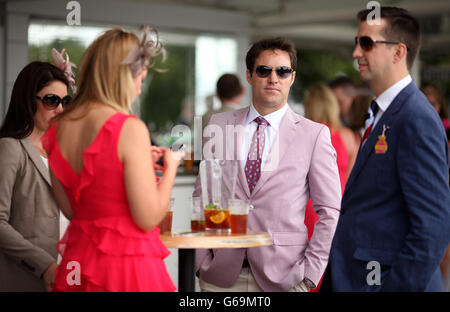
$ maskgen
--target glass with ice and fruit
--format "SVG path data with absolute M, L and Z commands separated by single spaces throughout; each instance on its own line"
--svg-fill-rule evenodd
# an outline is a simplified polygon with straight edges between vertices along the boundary
M 224 232 L 230 232 L 230 214 L 228 209 L 222 209 L 215 204 L 211 203 L 206 205 L 204 210 L 205 216 L 205 231 Z

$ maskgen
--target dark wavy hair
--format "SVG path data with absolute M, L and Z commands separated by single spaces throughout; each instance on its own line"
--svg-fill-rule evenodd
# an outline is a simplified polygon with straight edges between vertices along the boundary
M 278 38 L 269 38 L 263 39 L 253 44 L 246 56 L 246 66 L 248 70 L 252 73 L 254 69 L 255 62 L 258 57 L 263 51 L 267 50 L 271 50 L 273 51 L 277 49 L 287 52 L 290 58 L 291 63 L 291 67 L 295 72 L 297 65 L 297 59 L 296 50 L 294 45 L 292 41 L 286 38 L 276 37 Z
M 55 66 L 47 62 L 35 61 L 24 67 L 19 74 L 14 84 L 8 110 L 0 130 L 0 137 L 10 137 L 18 139 L 22 139 L 30 135 L 34 128 L 34 116 L 37 110 L 36 96 L 39 91 L 53 81 L 60 81 L 69 87 L 69 83 L 63 72 Z

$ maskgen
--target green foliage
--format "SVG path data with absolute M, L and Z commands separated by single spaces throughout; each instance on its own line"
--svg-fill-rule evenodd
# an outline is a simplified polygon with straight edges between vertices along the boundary
M 297 51 L 297 57 L 298 61 L 297 68 L 296 81 L 293 86 L 291 91 L 292 95 L 296 101 L 300 101 L 303 97 L 303 95 L 307 88 L 312 85 L 318 83 L 324 83 L 326 84 L 335 78 L 340 75 L 345 75 L 352 79 L 356 82 L 359 81 L 359 72 L 354 68 L 351 56 L 350 54 L 348 58 L 343 58 L 339 55 L 329 51 L 309 50 L 302 50 L 301 52 Z
M 446 51 L 433 50 L 432 52 L 425 52 L 420 55 L 422 64 L 421 77 L 421 86 L 431 84 L 435 86 L 442 91 L 446 99 L 447 103 L 450 103 L 450 79 L 447 78 L 450 71 L 450 58 Z M 431 75 L 427 74 L 430 70 L 440 72 L 443 74 Z
M 73 62 L 77 67 L 72 69 L 75 75 L 75 80 L 77 77 L 81 58 L 86 48 L 82 43 L 77 40 L 71 39 L 63 40 L 57 39 L 48 44 L 42 45 L 29 45 L 29 61 L 44 61 L 54 64 L 53 60 L 51 56 L 51 49 L 54 48 L 59 51 L 65 48 L 69 56 L 71 62 Z
M 181 112 L 183 104 L 187 95 L 192 94 L 194 89 L 194 78 L 195 46 L 166 46 L 168 57 L 163 64 L 159 58 L 155 67 L 166 70 L 165 72 L 158 72 L 154 70 L 149 70 L 147 82 L 142 88 L 148 87 L 143 93 L 141 104 L 141 116 L 143 120 L 150 128 L 153 131 L 164 133 L 170 130 L 179 116 Z M 80 41 L 72 39 L 63 40 L 57 39 L 48 44 L 29 46 L 29 61 L 46 61 L 54 64 L 51 54 L 51 49 L 54 48 L 60 51 L 65 48 L 69 55 L 70 61 L 76 64 L 78 68 L 72 68 L 77 79 L 79 68 L 81 58 L 86 48 Z
M 151 131 L 161 132 L 165 132 L 169 130 L 180 115 L 184 101 L 187 95 L 191 94 L 190 90 L 193 90 L 194 65 L 195 59 L 195 48 L 187 46 L 165 46 L 168 56 L 166 61 L 162 64 L 159 59 L 155 68 L 165 69 L 165 72 L 157 72 L 151 69 L 148 74 L 148 87 L 144 94 L 141 104 L 141 116 L 143 120 L 149 127 Z

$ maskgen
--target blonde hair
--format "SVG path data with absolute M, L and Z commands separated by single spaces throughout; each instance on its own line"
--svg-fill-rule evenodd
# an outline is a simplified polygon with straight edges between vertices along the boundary
M 326 123 L 330 127 L 340 127 L 342 124 L 340 120 L 339 113 L 339 105 L 337 100 L 332 90 L 327 86 L 323 84 L 319 84 L 309 87 L 306 92 L 303 103 L 305 108 L 305 117 L 314 121 L 322 123 Z
M 98 102 L 110 106 L 120 112 L 129 113 L 135 94 L 135 88 L 131 71 L 128 65 L 120 63 L 126 58 L 133 46 L 139 46 L 139 38 L 133 33 L 125 31 L 119 28 L 115 28 L 107 31 L 93 42 L 87 49 L 82 57 L 80 71 L 78 91 L 72 103 L 63 113 L 59 115 L 59 119 L 76 109 L 83 107 L 86 113 L 89 105 L 94 102 Z

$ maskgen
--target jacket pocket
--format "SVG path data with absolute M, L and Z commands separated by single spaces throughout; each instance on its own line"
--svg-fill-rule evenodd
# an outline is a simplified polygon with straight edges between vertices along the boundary
M 397 252 L 386 250 L 367 248 L 357 247 L 353 255 L 353 258 L 363 261 L 368 261 L 366 262 L 375 261 L 385 265 L 391 266 L 397 256 Z

